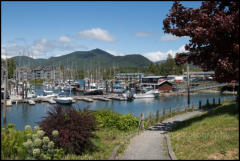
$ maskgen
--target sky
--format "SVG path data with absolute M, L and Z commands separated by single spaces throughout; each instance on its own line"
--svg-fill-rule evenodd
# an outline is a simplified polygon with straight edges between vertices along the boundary
M 116 2 L 112 1 L 97 1 L 93 2 L 87 1 L 64 1 L 46 1 L 48 2 L 40 1 L 25 2 L 17 1 L 13 2 L 7 1 L 1 2 L 1 54 L 3 58 L 22 55 L 29 56 L 36 58 L 46 58 L 68 54 L 75 51 L 86 51 L 98 48 L 106 51 L 114 55 L 122 56 L 132 54 L 140 54 L 153 61 L 157 61 L 166 59 L 168 53 L 174 56 L 176 52 L 185 52 L 184 45 L 188 43 L 189 37 L 178 37 L 168 34 L 164 34 L 163 27 L 163 20 L 168 13 L 174 1 L 125 1 L 120 1 Z M 198 8 L 202 5 L 200 1 L 182 1 L 184 7 Z

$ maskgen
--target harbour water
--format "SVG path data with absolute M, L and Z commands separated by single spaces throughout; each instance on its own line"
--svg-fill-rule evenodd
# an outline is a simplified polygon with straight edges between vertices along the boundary
M 95 110 L 107 108 L 111 109 L 111 110 L 121 114 L 126 114 L 130 113 L 138 118 L 142 112 L 146 117 L 150 111 L 155 114 L 158 109 L 161 115 L 164 107 L 168 113 L 170 105 L 174 109 L 178 104 L 180 107 L 180 109 L 183 109 L 185 104 L 187 104 L 187 96 L 179 95 L 177 96 L 161 96 L 157 98 L 136 99 L 130 102 L 124 101 L 111 100 L 107 102 L 98 100 L 93 101 L 95 102 L 90 103 L 82 101 L 78 101 L 71 105 L 64 105 L 65 108 L 68 108 L 72 106 L 76 109 L 82 109 L 88 106 L 90 110 Z M 44 103 L 37 103 L 36 105 L 22 104 L 13 104 L 12 107 L 8 107 L 6 115 L 7 121 L 6 123 L 13 123 L 16 125 L 15 129 L 24 129 L 25 125 L 29 125 L 33 126 L 38 125 L 37 122 L 42 121 L 43 117 L 47 116 L 47 112 L 56 105 L 52 104 Z M 212 103 L 214 97 L 217 104 L 219 98 L 224 99 L 224 97 L 233 99 L 234 95 L 229 95 L 217 93 L 200 93 L 198 94 L 194 94 L 190 96 L 191 102 L 191 106 L 193 101 L 195 107 L 198 107 L 199 100 L 202 100 L 202 105 L 206 104 L 206 100 L 209 99 L 209 102 Z M 4 125 L 2 117 L 3 112 L 3 108 L 1 105 L 1 125 Z

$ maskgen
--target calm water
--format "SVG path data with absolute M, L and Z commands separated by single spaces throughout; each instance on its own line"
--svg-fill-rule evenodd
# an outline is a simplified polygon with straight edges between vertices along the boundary
M 178 105 L 180 105 L 180 108 L 183 109 L 184 104 L 187 104 L 187 96 L 161 96 L 158 98 L 136 99 L 131 102 L 123 101 L 112 100 L 108 102 L 100 101 L 95 100 L 94 102 L 90 103 L 82 101 L 79 101 L 73 104 L 68 106 L 63 106 L 66 108 L 72 106 L 77 109 L 82 109 L 88 106 L 90 110 L 96 110 L 106 108 L 110 108 L 111 110 L 121 114 L 126 114 L 130 113 L 139 118 L 141 111 L 146 117 L 150 111 L 155 114 L 158 109 L 162 115 L 162 110 L 165 106 L 168 112 L 170 106 L 174 108 Z M 7 123 L 14 123 L 17 129 L 24 129 L 25 125 L 30 124 L 28 125 L 34 126 L 38 124 L 35 122 L 42 121 L 42 117 L 46 116 L 46 114 L 51 108 L 55 106 L 47 103 L 41 103 L 36 105 L 22 104 L 13 104 L 13 106 L 7 108 L 6 119 L 7 117 Z M 200 99 L 203 106 L 208 98 L 210 103 L 212 102 L 212 98 L 215 98 L 215 101 L 217 104 L 219 96 L 223 101 L 223 97 L 225 96 L 233 98 L 233 95 L 225 95 L 217 93 L 210 93 L 206 94 L 203 93 L 199 94 L 191 95 L 191 105 L 193 101 L 196 108 Z M 2 117 L 3 109 L 1 105 L 1 125 L 3 125 L 3 121 Z

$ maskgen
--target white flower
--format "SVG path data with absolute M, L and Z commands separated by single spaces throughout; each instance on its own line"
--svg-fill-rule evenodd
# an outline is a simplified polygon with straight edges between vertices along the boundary
M 58 130 L 53 130 L 52 133 L 53 136 L 56 137 L 60 134 L 59 133 Z
M 34 126 L 34 130 L 38 131 L 39 130 L 40 130 L 39 126 Z
M 50 149 L 54 148 L 54 142 L 52 141 L 51 140 L 48 144 L 48 148 Z
M 42 144 L 42 140 L 38 138 L 37 137 L 34 141 L 34 146 L 36 147 L 40 147 Z
M 23 145 L 26 149 L 28 149 L 32 147 L 33 145 L 32 141 L 29 139 L 28 138 L 27 142 L 24 142 Z
M 42 130 L 38 130 L 37 132 L 37 136 L 40 138 L 42 138 L 44 136 L 45 132 Z
M 35 157 L 40 155 L 40 149 L 36 148 L 38 149 L 33 149 L 33 156 Z
M 50 140 L 49 137 L 45 136 L 44 138 L 43 136 L 43 142 L 44 144 L 48 144 Z
M 30 125 L 26 125 L 25 128 L 25 130 L 31 130 L 31 126 Z
M 38 135 L 37 134 L 33 134 L 32 137 L 33 141 L 34 140 L 38 138 Z

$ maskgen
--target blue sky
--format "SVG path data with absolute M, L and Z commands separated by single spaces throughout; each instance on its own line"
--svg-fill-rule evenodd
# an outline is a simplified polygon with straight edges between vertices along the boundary
M 17 55 L 28 55 L 37 58 L 45 58 L 67 54 L 74 51 L 81 51 L 99 48 L 109 52 L 114 55 L 141 54 L 153 61 L 164 60 L 169 52 L 172 56 L 178 51 L 184 51 L 184 46 L 188 41 L 188 37 L 180 38 L 164 34 L 162 29 L 163 25 L 162 22 L 172 5 L 173 1 L 166 1 L 138 2 L 134 1 L 130 2 L 88 2 L 36 2 L 12 2 L 2 2 L 1 9 L 1 32 L 2 44 L 1 48 L 2 56 L 6 54 L 10 57 Z M 185 1 L 181 3 L 186 7 L 191 7 L 193 8 L 200 7 L 201 1 Z

